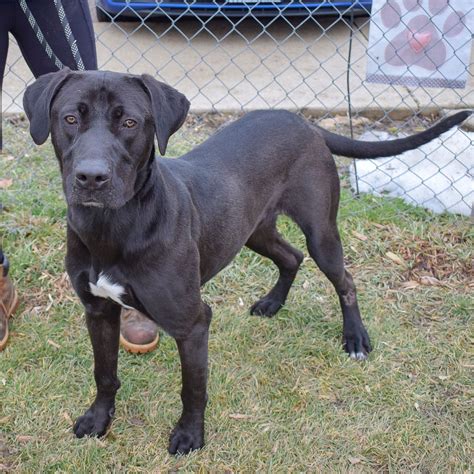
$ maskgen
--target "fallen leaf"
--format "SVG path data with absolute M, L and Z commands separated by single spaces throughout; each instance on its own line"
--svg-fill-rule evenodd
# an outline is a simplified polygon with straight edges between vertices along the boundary
M 241 414 L 237 413 L 235 414 L 229 414 L 229 418 L 239 420 L 247 419 L 252 418 L 252 415 L 245 414 Z
M 70 416 L 67 412 L 63 412 L 62 415 L 65 420 L 71 425 L 73 424 L 73 421 Z
M 449 376 L 443 375 L 439 375 L 438 378 L 442 381 L 446 380 L 450 377 Z
M 355 237 L 362 241 L 367 241 L 368 238 L 364 235 L 358 232 L 354 231 L 352 232 Z
M 422 285 L 431 286 L 442 286 L 443 284 L 441 281 L 436 278 L 432 276 L 421 276 L 419 280 Z
M 307 290 L 309 288 L 310 284 L 308 280 L 305 280 L 302 286 L 303 288 L 303 289 Z
M 0 179 L 0 189 L 7 189 L 13 184 L 13 180 L 11 179 Z
M 19 435 L 15 437 L 18 442 L 28 442 L 33 440 L 34 438 L 33 436 L 25 435 Z
M 395 254 L 391 252 L 387 252 L 386 255 L 388 258 L 397 264 L 401 265 L 405 265 L 405 263 L 402 258 Z
M 355 457 L 349 457 L 349 462 L 353 465 L 357 464 L 363 461 L 359 458 Z
M 413 289 L 419 286 L 421 284 L 414 280 L 410 280 L 410 281 L 403 282 L 400 286 L 403 288 L 408 289 Z
M 327 394 L 322 394 L 318 395 L 318 398 L 324 400 L 329 400 L 335 402 L 338 400 L 336 395 L 333 393 L 325 393 Z
M 54 347 L 58 349 L 62 347 L 57 343 L 49 339 L 48 338 L 47 343 Z

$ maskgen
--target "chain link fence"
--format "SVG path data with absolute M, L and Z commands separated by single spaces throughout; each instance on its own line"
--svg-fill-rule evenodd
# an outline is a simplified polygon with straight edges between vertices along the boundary
M 246 111 L 262 108 L 284 108 L 303 114 L 310 120 L 336 132 L 366 139 L 388 138 L 417 132 L 450 110 L 474 107 L 473 58 L 466 63 L 467 82 L 464 88 L 437 88 L 424 85 L 398 85 L 367 82 L 366 75 L 369 52 L 369 29 L 371 18 L 377 13 L 368 1 L 330 2 L 290 1 L 182 0 L 157 1 L 99 0 L 97 5 L 91 3 L 100 69 L 139 74 L 148 73 L 180 90 L 191 100 L 191 116 L 187 122 L 193 131 L 205 125 L 209 131 Z M 466 128 L 448 134 L 407 158 L 394 158 L 356 163 L 340 162 L 341 175 L 354 191 L 399 196 L 413 203 L 430 207 L 437 212 L 447 211 L 469 214 L 474 196 L 472 189 L 473 158 L 472 147 L 474 134 Z M 26 85 L 33 80 L 12 37 L 3 84 L 3 102 L 4 148 L 7 155 L 24 156 L 32 148 L 22 117 L 22 95 Z M 395 12 L 412 4 L 427 20 L 436 15 L 437 4 L 456 12 L 450 2 L 427 0 L 391 0 L 386 2 Z M 452 42 L 459 25 L 447 24 L 437 31 L 439 41 Z M 469 29 L 469 44 L 472 36 L 472 25 L 465 19 L 474 12 L 472 7 L 461 20 L 462 28 Z M 410 25 L 401 15 L 398 20 L 402 30 L 410 31 Z M 187 134 L 185 138 L 193 144 L 192 134 Z M 404 42 L 416 41 L 417 37 L 413 36 Z M 25 181 L 25 188 L 34 184 Z

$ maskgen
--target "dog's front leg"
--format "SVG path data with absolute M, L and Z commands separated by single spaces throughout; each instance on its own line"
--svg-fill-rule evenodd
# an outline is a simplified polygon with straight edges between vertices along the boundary
M 120 330 L 120 307 L 112 302 L 99 300 L 96 304 L 86 304 L 86 322 L 93 348 L 94 358 L 94 373 L 97 389 L 97 394 L 95 400 L 85 414 L 77 419 L 73 429 L 76 436 L 80 438 L 86 435 L 102 437 L 106 432 L 111 422 L 115 408 L 115 396 L 120 384 L 117 374 L 117 368 Z
M 181 396 L 183 407 L 182 415 L 170 436 L 169 450 L 170 454 L 186 454 L 193 450 L 201 448 L 204 444 L 204 415 L 207 402 L 208 345 L 208 334 L 212 313 L 210 307 L 202 302 L 200 315 L 188 336 L 176 340 L 181 361 L 182 375 L 182 387 Z

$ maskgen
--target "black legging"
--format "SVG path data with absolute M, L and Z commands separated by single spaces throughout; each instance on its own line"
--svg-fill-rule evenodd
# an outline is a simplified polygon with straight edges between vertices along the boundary
M 29 67 L 35 77 L 54 71 L 58 69 L 54 63 L 48 56 L 22 9 L 18 0 L 0 0 L 0 82 L 3 78 L 8 48 L 8 34 L 10 33 L 14 36 Z M 54 53 L 64 65 L 72 69 L 78 69 L 75 61 L 53 0 L 31 0 L 26 2 L 45 38 L 51 47 Z M 95 41 L 91 18 L 87 0 L 62 0 L 62 4 L 86 69 L 97 69 L 97 63 Z
M 49 57 L 28 20 L 18 0 L 0 0 L 0 93 L 1 95 L 9 41 L 9 32 L 14 36 L 29 67 L 35 77 L 58 70 L 54 61 Z M 77 65 L 53 0 L 30 0 L 26 2 L 48 44 L 56 57 L 60 60 L 62 64 L 72 69 L 78 69 Z M 94 32 L 87 0 L 62 0 L 62 4 L 80 54 L 85 69 L 97 69 L 97 61 Z M 0 244 L 0 266 L 3 262 L 3 254 Z M 0 127 L 0 153 L 2 149 L 1 125 Z

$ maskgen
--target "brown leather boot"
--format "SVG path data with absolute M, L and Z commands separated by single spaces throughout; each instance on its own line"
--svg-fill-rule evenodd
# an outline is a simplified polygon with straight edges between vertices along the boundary
M 138 311 L 133 309 L 122 309 L 121 316 L 121 322 L 120 343 L 128 352 L 137 353 L 146 353 L 155 349 L 159 341 L 158 326 L 147 317 Z
M 9 317 L 14 313 L 18 306 L 19 300 L 15 289 L 11 281 L 8 276 L 8 261 L 0 251 L 0 351 L 3 350 L 7 343 L 9 335 L 8 322 Z

